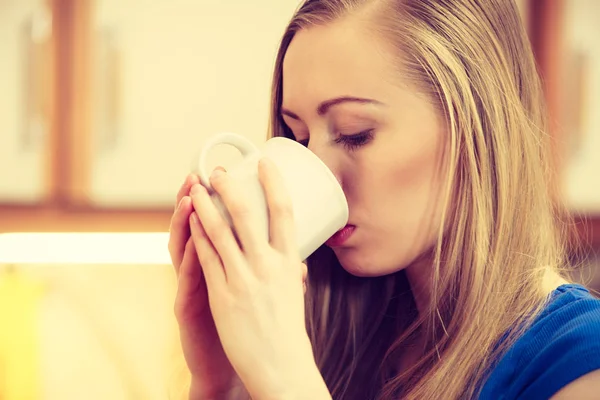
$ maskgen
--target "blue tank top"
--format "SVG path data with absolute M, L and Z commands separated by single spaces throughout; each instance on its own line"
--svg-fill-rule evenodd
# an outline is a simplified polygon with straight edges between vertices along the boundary
M 600 301 L 592 296 L 585 287 L 575 284 L 562 285 L 552 292 L 548 303 L 544 310 L 527 331 L 511 346 L 494 367 L 484 384 L 479 398 L 498 400 L 525 399 L 529 400 L 548 399 L 568 384 L 588 373 L 600 369 Z

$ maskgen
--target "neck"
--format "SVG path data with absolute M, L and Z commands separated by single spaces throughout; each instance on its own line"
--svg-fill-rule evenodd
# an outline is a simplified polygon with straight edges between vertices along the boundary
M 405 269 L 407 278 L 415 301 L 418 313 L 422 315 L 429 306 L 431 301 L 432 291 L 431 283 L 432 263 L 431 255 L 422 255 Z M 541 285 L 542 289 L 544 293 L 550 293 L 559 286 L 569 283 L 552 269 L 548 268 L 545 272 Z
M 415 301 L 418 313 L 422 315 L 429 306 L 431 299 L 432 290 L 431 285 L 432 261 L 430 255 L 423 255 L 418 258 L 405 269 L 407 278 Z

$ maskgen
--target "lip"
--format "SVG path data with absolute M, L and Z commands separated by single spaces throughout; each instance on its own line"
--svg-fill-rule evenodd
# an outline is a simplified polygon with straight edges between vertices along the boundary
M 325 244 L 330 247 L 339 247 L 346 243 L 351 236 L 355 232 L 356 226 L 347 223 L 347 225 L 334 234 Z

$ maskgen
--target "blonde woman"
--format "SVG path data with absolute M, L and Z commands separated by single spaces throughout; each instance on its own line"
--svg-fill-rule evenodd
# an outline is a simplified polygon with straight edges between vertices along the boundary
M 542 95 L 531 50 L 513 0 L 308 0 L 299 8 L 283 37 L 276 62 L 272 95 L 272 134 L 298 140 L 319 156 L 339 179 L 350 205 L 350 224 L 308 259 L 308 271 L 293 250 L 291 208 L 276 169 L 266 160 L 259 167 L 270 210 L 270 242 L 262 241 L 255 232 L 252 207 L 224 170 L 216 170 L 211 179 L 231 213 L 240 238 L 239 245 L 195 176 L 190 176 L 180 190 L 171 228 L 170 249 L 180 282 L 175 306 L 183 349 L 191 376 L 190 399 L 252 398 L 257 399 L 585 399 L 600 395 L 600 303 L 584 287 L 569 283 L 559 274 L 564 263 L 549 182 Z

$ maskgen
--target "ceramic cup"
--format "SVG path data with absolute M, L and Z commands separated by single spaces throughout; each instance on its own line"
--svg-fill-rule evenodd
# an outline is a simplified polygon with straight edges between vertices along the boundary
M 234 230 L 230 216 L 223 204 L 221 198 L 211 187 L 209 179 L 211 171 L 207 170 L 207 156 L 215 146 L 225 144 L 235 147 L 242 155 L 241 161 L 228 169 L 228 175 L 242 185 L 245 195 L 244 201 L 256 204 L 255 210 L 260 213 L 261 229 L 265 238 L 269 239 L 269 229 L 268 210 L 264 192 L 258 178 L 258 161 L 264 157 L 269 158 L 277 167 L 291 198 L 296 230 L 296 236 L 299 255 L 303 261 L 307 258 L 333 235 L 347 224 L 349 212 L 348 206 L 344 193 L 338 181 L 329 168 L 311 151 L 297 142 L 287 138 L 277 137 L 267 140 L 260 148 L 244 136 L 233 133 L 222 133 L 211 137 L 203 144 L 196 165 L 196 171 L 202 184 L 208 189 L 214 203 Z

